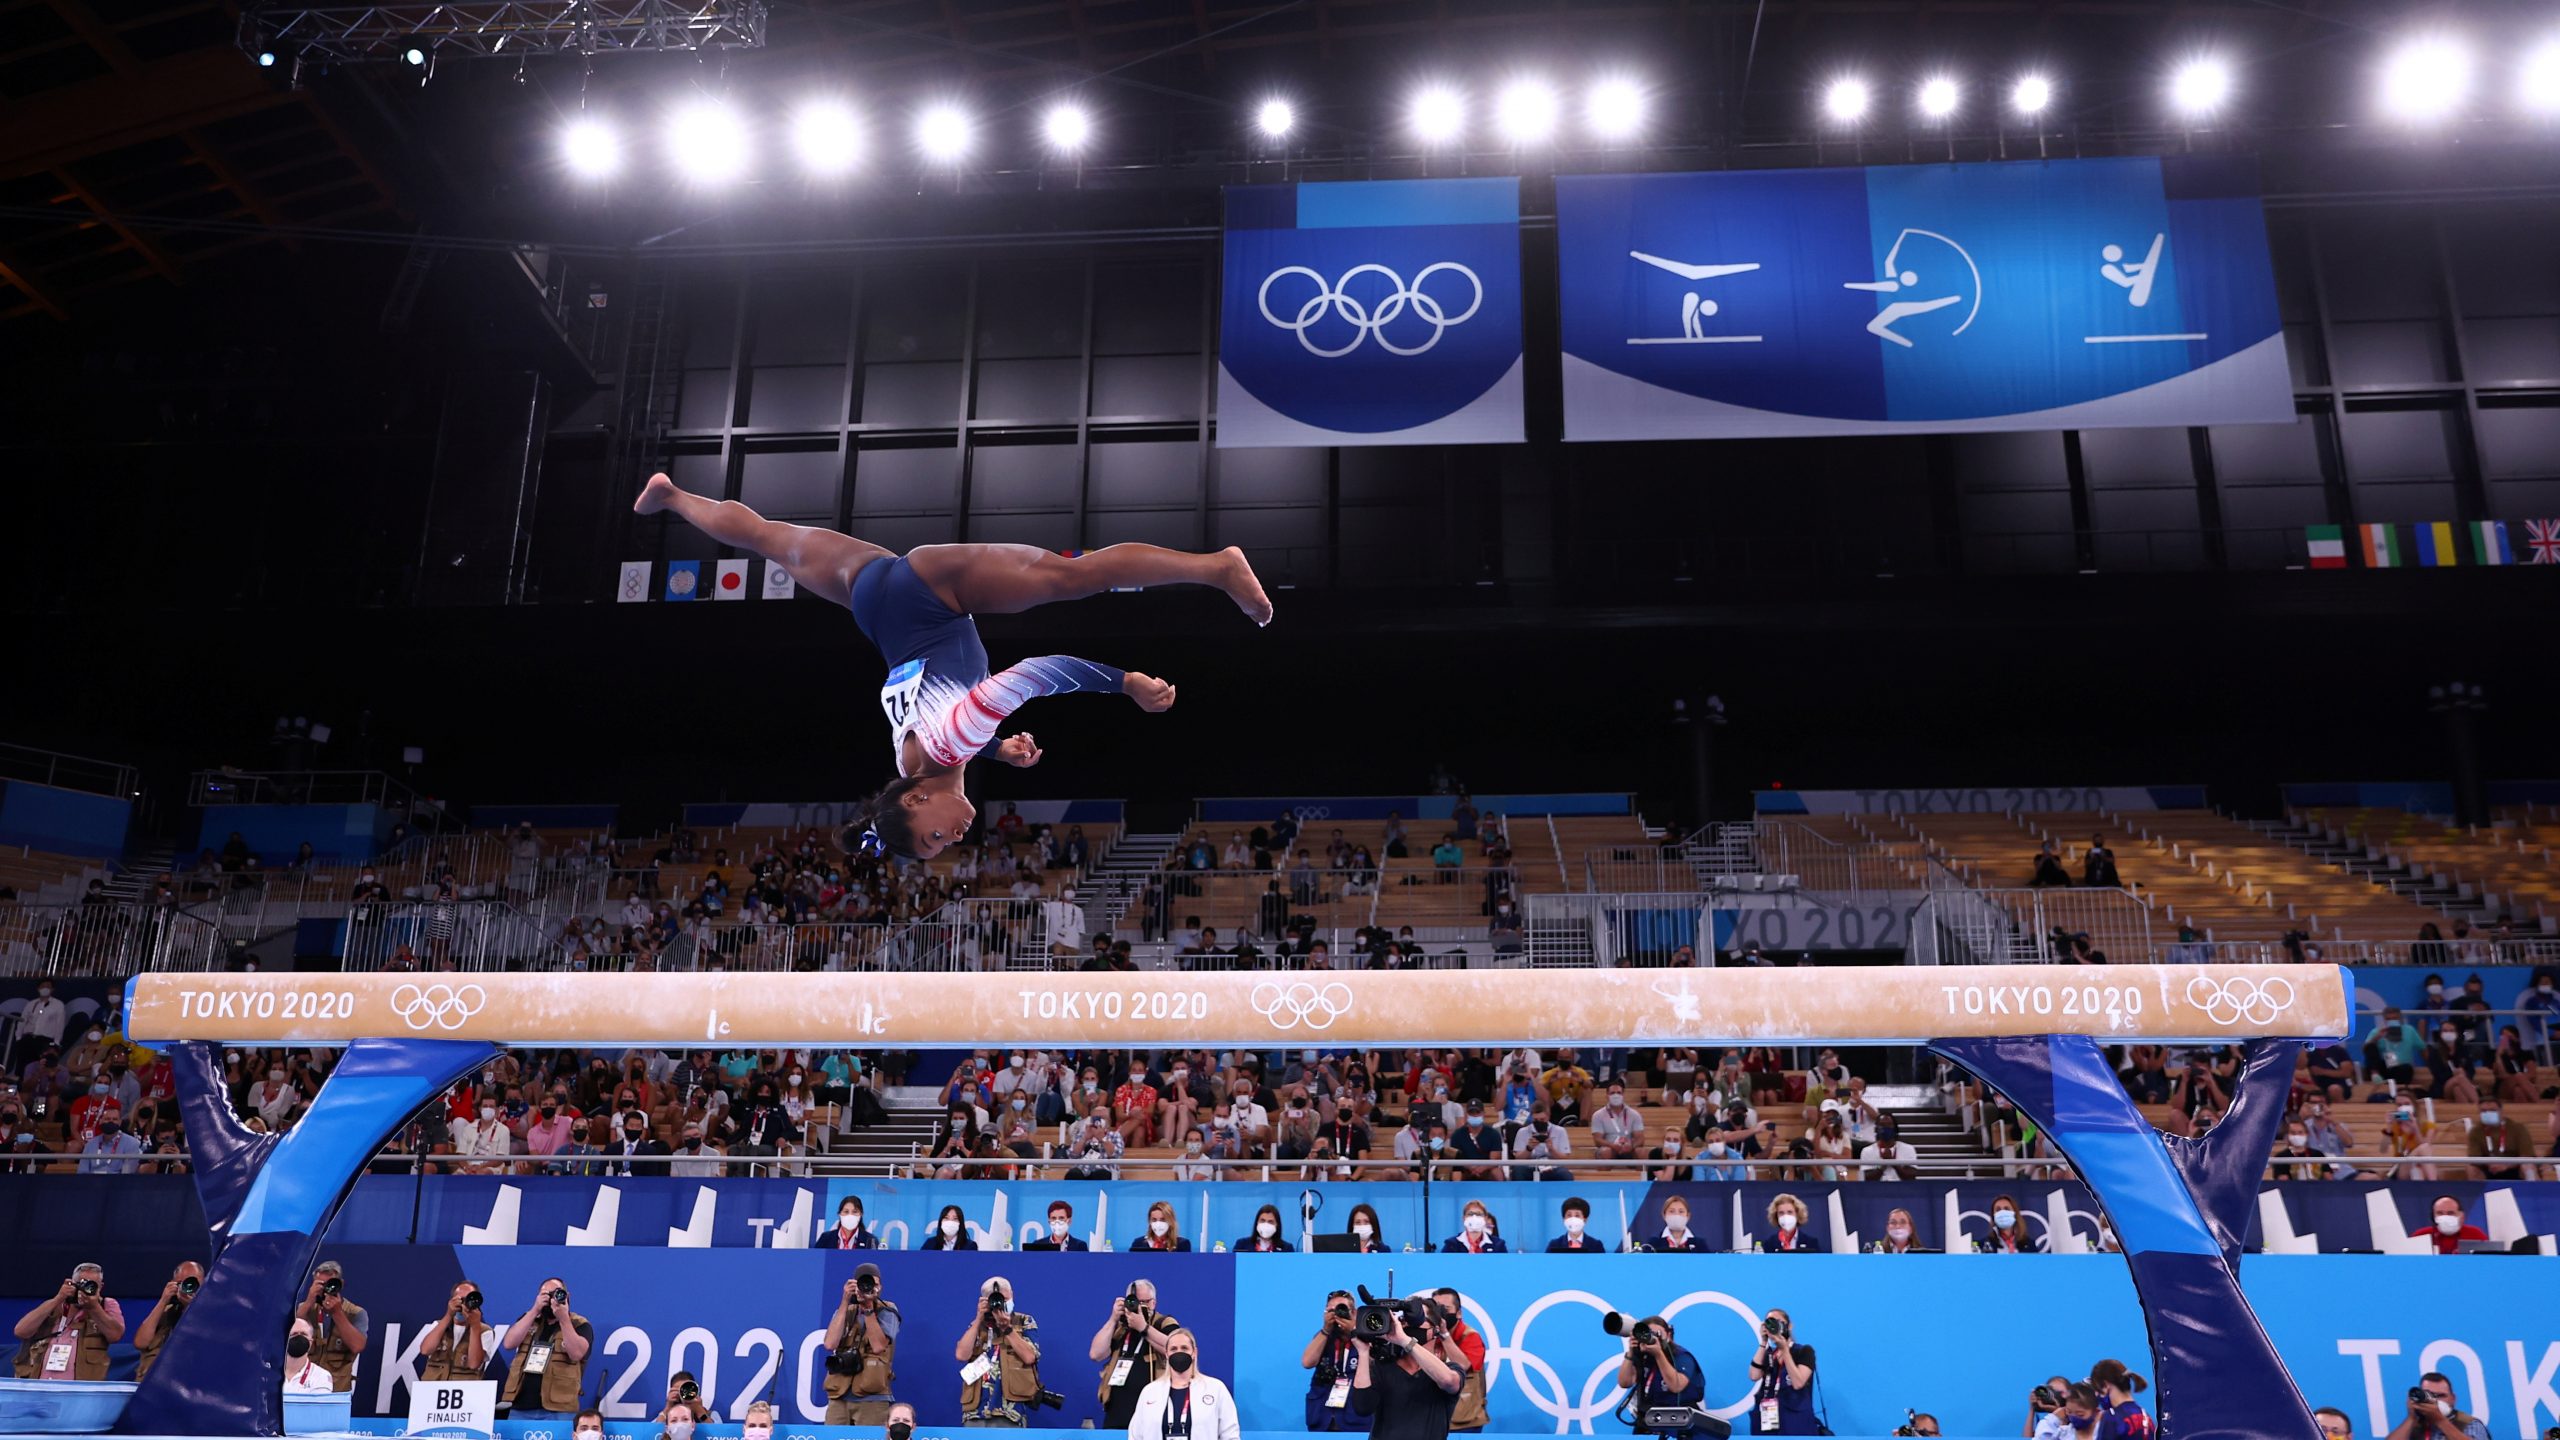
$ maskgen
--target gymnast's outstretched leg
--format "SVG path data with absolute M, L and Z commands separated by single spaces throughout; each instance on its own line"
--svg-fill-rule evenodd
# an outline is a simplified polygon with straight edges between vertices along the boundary
M 998 543 L 923 546 L 907 553 L 908 564 L 957 612 L 975 614 L 1017 613 L 1051 603 L 1082 598 L 1114 589 L 1186 584 L 1210 586 L 1224 591 L 1258 626 L 1270 623 L 1273 606 L 1242 551 L 1234 546 L 1210 555 L 1126 542 L 1069 558 L 1029 545 Z
M 713 501 L 678 488 L 665 473 L 652 475 L 632 508 L 642 515 L 668 511 L 722 543 L 752 552 L 785 568 L 798 586 L 850 609 L 853 576 L 869 562 L 894 554 L 885 548 L 838 532 L 768 520 L 738 501 Z

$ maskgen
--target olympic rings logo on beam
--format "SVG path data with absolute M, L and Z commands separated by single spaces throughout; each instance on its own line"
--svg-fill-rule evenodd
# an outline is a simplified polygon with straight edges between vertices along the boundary
M 2201 975 L 2191 978 L 2184 993 L 2187 1003 L 2200 1009 L 2215 1023 L 2227 1025 L 2244 1019 L 2254 1025 L 2268 1025 L 2296 1003 L 2296 990 L 2289 980 L 2279 977 L 2262 981 L 2249 976 L 2217 981 L 2214 977 Z
M 1303 1024 L 1309 1030 L 1325 1030 L 1353 1007 L 1351 990 L 1337 981 L 1318 986 L 1304 982 L 1278 983 L 1265 981 L 1255 987 L 1249 1000 L 1253 1009 L 1280 1030 L 1290 1030 Z
M 1433 349 L 1448 329 L 1469 320 L 1479 310 L 1486 295 L 1483 283 L 1472 269 L 1456 262 L 1438 262 L 1422 269 L 1409 287 L 1395 270 L 1374 262 L 1355 266 L 1332 283 L 1314 268 L 1292 265 L 1273 271 L 1262 283 L 1256 301 L 1264 319 L 1277 328 L 1294 333 L 1304 350 L 1321 358 L 1337 358 L 1358 349 L 1363 341 L 1374 336 L 1380 347 L 1398 356 L 1415 356 Z M 1275 283 L 1295 274 L 1315 283 L 1318 291 L 1299 306 L 1292 320 L 1273 313 L 1267 299 Z M 1443 270 L 1462 277 L 1472 288 L 1472 297 L 1464 309 L 1453 316 L 1422 288 L 1430 278 Z M 1409 307 L 1432 328 L 1429 338 L 1409 347 L 1390 340 L 1384 332 Z M 1310 338 L 1310 328 L 1329 314 L 1338 315 L 1354 329 L 1350 340 L 1338 348 L 1326 349 Z M 1379 274 L 1394 288 L 1372 309 L 1348 293 L 1352 280 L 1365 274 Z
M 1485 1340 L 1485 1373 L 1488 1393 L 1500 1382 L 1502 1362 L 1508 1361 L 1516 1372 L 1515 1384 L 1530 1405 L 1557 1420 L 1557 1433 L 1592 1433 L 1593 1421 L 1611 1415 L 1627 1392 L 1614 1380 L 1623 1354 L 1614 1340 L 1608 1353 L 1582 1381 L 1578 1395 L 1569 1394 L 1564 1380 L 1546 1360 L 1527 1345 L 1525 1336 L 1535 1320 L 1551 1306 L 1576 1303 L 1604 1316 L 1618 1309 L 1606 1299 L 1583 1290 L 1561 1290 L 1541 1296 L 1522 1311 L 1507 1335 L 1472 1296 L 1461 1302 Z M 1658 1311 L 1662 1319 L 1676 1323 L 1682 1312 L 1699 1304 L 1728 1311 L 1742 1322 L 1753 1345 L 1758 1343 L 1763 1313 L 1720 1291 L 1691 1291 Z M 1730 1420 L 1748 1411 L 1756 1395 L 1746 1389 L 1740 1397 L 1722 1405 L 1707 1405 L 1703 1396 L 1699 1402 L 1709 1415 Z M 1700 1346 L 1690 1342 L 1682 1347 L 1695 1352 Z
M 454 1031 L 485 1007 L 487 996 L 482 986 L 470 982 L 457 987 L 438 982 L 423 987 L 405 983 L 393 991 L 388 1003 L 394 1014 L 413 1029 L 423 1031 L 432 1028 Z

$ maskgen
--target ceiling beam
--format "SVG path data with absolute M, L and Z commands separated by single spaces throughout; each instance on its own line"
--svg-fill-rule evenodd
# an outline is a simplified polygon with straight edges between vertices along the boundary
M 286 104 L 290 97 L 237 51 L 226 47 L 184 53 L 164 60 L 141 62 L 132 74 L 109 76 L 41 93 L 0 106 L 0 179 L 38 174 L 97 155 L 201 125 Z
M 15 288 L 27 297 L 33 308 L 42 310 L 59 320 L 68 318 L 61 302 L 50 290 L 24 270 L 10 263 L 6 256 L 0 256 L 0 282 Z M 27 313 L 28 306 L 21 306 L 4 313 L 11 315 Z
M 182 277 L 174 261 L 156 244 L 132 229 L 120 218 L 86 185 L 79 180 L 67 165 L 55 168 L 51 173 L 64 185 L 68 192 L 90 211 L 96 222 L 106 226 L 165 279 L 173 283 L 182 283 Z

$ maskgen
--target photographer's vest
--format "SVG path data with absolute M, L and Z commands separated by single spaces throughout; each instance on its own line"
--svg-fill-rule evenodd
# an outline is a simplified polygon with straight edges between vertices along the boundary
M 146 1377 L 156 1361 L 157 1356 L 165 1346 L 187 1307 L 184 1303 L 175 1303 L 170 1306 L 153 1343 L 148 1346 L 136 1344 L 138 1358 L 134 1379 L 138 1383 Z
M 108 1342 L 96 1319 L 82 1322 L 77 1335 L 72 1378 L 83 1381 L 106 1380 L 108 1364 Z M 25 1343 L 14 1366 L 17 1379 L 41 1379 L 48 1347 L 61 1340 L 60 1315 L 57 1311 L 54 1325 Z
M 567 1329 L 539 1325 L 514 1354 L 500 1398 L 511 1403 L 518 1394 L 528 1354 L 537 1344 L 550 1347 L 547 1366 L 540 1376 L 539 1396 L 543 1410 L 574 1414 L 580 1407 L 583 1388 L 583 1360 L 571 1360 L 558 1344 L 562 1334 L 572 1333 L 585 1318 L 572 1310 Z
M 874 1349 L 870 1346 L 869 1329 L 858 1312 L 848 1311 L 844 1340 L 833 1353 L 839 1357 L 859 1355 L 859 1367 L 855 1374 L 842 1374 L 832 1367 L 827 1370 L 822 1384 L 828 1400 L 872 1398 L 890 1394 L 896 1341 L 891 1339 L 884 1348 Z M 894 1303 L 883 1300 L 878 1302 L 885 1313 L 902 1315 Z
M 1124 1387 L 1135 1390 L 1164 1375 L 1164 1357 L 1138 1337 L 1124 1337 L 1102 1364 L 1097 1383 L 1097 1402 L 1107 1404 L 1112 1389 L 1111 1378 L 1124 1357 L 1134 1361 Z M 1168 1335 L 1180 1327 L 1179 1323 L 1160 1313 L 1150 1322 L 1149 1329 Z M 1137 1338 L 1138 1347 L 1133 1357 L 1128 1348 L 1132 1338 Z
M 467 1331 L 470 1327 L 470 1321 L 454 1324 L 440 1324 L 434 1327 L 435 1341 L 420 1355 L 420 1381 L 425 1382 L 469 1380 L 481 1379 L 485 1365 L 476 1368 L 469 1365 Z
M 1001 1382 L 1000 1401 L 1007 1407 L 1019 1406 L 1034 1399 L 1042 1389 L 1036 1359 L 1026 1364 L 1014 1358 L 998 1341 L 998 1337 L 987 1334 L 981 1352 L 981 1356 L 991 1356 Z M 964 1383 L 961 1392 L 961 1410 L 964 1418 L 983 1413 L 979 1398 L 984 1382 L 974 1384 Z M 1014 1315 L 1014 1333 L 1027 1339 L 1036 1329 L 1036 1319 L 1018 1310 Z
M 334 1392 L 347 1392 L 353 1389 L 358 1355 L 347 1345 L 342 1326 L 323 1311 L 321 1320 L 314 1323 L 314 1340 L 309 1360 L 332 1377 Z
M 1470 1365 L 1463 1377 L 1449 1422 L 1451 1429 L 1480 1429 L 1488 1422 L 1487 1385 L 1483 1366 Z

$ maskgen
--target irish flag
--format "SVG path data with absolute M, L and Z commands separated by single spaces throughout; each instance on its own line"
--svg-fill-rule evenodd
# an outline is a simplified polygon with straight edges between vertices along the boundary
M 2515 564 L 2505 521 L 2478 521 L 2464 527 L 2470 531 L 2476 564 L 2508 566 Z
M 2314 569 L 2344 569 L 2347 563 L 2342 528 L 2334 525 L 2316 525 L 2306 527 L 2308 566 Z
M 2396 536 L 2395 527 L 2389 524 L 2365 524 L 2358 527 L 2365 565 L 2369 568 L 2390 568 L 2402 566 L 2406 562 L 2403 550 Z
M 2459 565 L 2459 555 L 2455 544 L 2454 525 L 2449 522 L 2425 522 L 2412 525 L 2413 547 L 2418 565 L 2422 567 L 2444 567 Z

